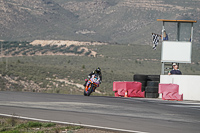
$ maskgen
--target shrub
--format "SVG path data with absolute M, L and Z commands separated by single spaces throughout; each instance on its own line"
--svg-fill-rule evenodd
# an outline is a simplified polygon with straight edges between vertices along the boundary
M 85 56 L 87 56 L 91 54 L 91 51 L 89 51 L 85 53 Z
M 35 55 L 35 51 L 33 52 L 31 52 L 30 55 Z
M 44 122 L 43 127 L 52 127 L 56 125 L 55 123 L 45 123 Z
M 84 66 L 83 64 L 82 69 L 85 69 L 85 65 Z
M 13 118 L 9 118 L 7 121 L 8 124 L 12 126 L 15 126 L 17 122 L 15 118 L 11 117 Z
M 28 122 L 27 125 L 27 127 L 41 127 L 43 125 L 39 122 Z
M 82 49 L 81 51 L 77 51 L 76 54 L 81 54 L 86 50 Z
M 26 55 L 26 51 L 22 53 L 22 55 Z
M 45 50 L 40 53 L 43 54 L 47 52 L 49 50 Z

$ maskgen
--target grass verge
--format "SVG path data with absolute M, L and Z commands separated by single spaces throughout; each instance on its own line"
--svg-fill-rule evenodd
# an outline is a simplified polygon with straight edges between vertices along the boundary
M 16 118 L 10 118 L 0 117 L 0 132 L 3 133 L 28 133 L 26 132 L 33 133 L 57 133 L 61 132 L 72 133 L 76 130 L 77 130 L 84 128 L 80 126 L 58 125 L 60 124 L 50 123 L 46 123 L 34 121 L 21 120 Z

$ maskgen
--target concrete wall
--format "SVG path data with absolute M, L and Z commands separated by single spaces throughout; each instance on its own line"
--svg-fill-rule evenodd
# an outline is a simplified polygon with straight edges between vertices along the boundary
M 194 75 L 161 75 L 160 78 L 160 83 L 169 83 L 178 84 L 179 86 L 179 94 L 183 94 L 183 100 L 195 100 L 200 101 L 200 76 Z M 162 96 L 163 95 L 160 95 L 160 99 Z

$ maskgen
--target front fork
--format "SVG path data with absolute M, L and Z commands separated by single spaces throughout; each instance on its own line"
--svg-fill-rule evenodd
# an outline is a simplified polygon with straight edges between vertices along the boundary
M 92 87 L 91 83 L 89 86 L 86 86 L 86 89 L 85 90 L 86 92 L 88 92 L 88 90 L 92 89 L 92 92 L 95 92 L 96 86 L 93 86 L 93 88 L 91 88 Z M 94 88 L 94 89 L 93 89 Z

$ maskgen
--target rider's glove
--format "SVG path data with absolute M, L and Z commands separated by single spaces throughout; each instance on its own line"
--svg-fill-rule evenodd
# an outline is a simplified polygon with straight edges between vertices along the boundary
M 100 83 L 101 85 L 101 81 L 100 79 Z
M 90 76 L 87 77 L 90 79 Z

